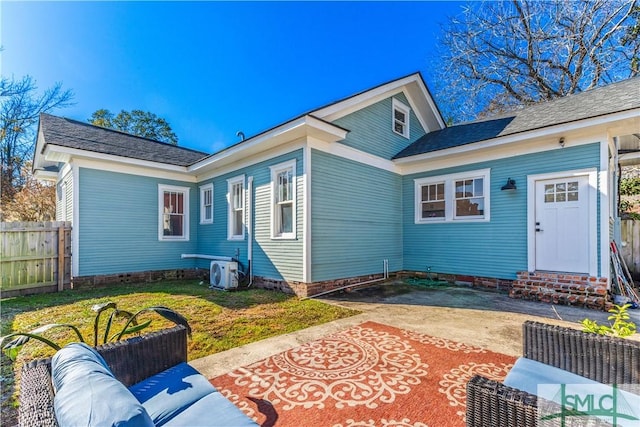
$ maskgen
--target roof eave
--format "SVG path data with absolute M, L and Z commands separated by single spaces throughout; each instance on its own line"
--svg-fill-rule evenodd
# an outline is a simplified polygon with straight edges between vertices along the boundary
M 182 173 L 187 173 L 187 167 L 143 160 L 121 156 L 101 153 L 62 146 L 49 143 L 45 145 L 42 155 L 44 160 L 51 162 L 60 162 L 67 163 L 74 159 L 86 159 L 103 161 L 161 170 Z
M 265 151 L 279 145 L 309 136 L 328 142 L 336 142 L 344 139 L 349 131 L 312 115 L 304 115 L 246 140 L 195 163 L 187 168 L 191 172 L 200 172 L 204 169 L 221 166 L 260 152 Z
M 49 181 L 57 181 L 58 177 L 58 171 L 54 171 L 41 169 L 36 169 L 33 171 L 33 175 L 36 180 Z
M 439 150 L 432 151 L 405 157 L 393 159 L 394 163 L 401 165 L 414 163 L 442 158 L 451 155 L 489 148 L 525 140 L 547 136 L 560 133 L 573 131 L 589 127 L 609 124 L 620 121 L 631 119 L 635 119 L 640 130 L 640 108 L 632 109 L 571 122 L 554 125 L 496 137 Z
M 324 107 L 314 110 L 311 114 L 328 121 L 333 121 L 394 95 L 401 92 L 406 89 L 409 100 L 421 124 L 426 131 L 435 131 L 434 126 L 429 126 L 427 116 L 431 111 L 436 121 L 439 129 L 445 128 L 446 124 L 422 77 L 421 73 L 417 72 L 409 75 L 375 87 Z

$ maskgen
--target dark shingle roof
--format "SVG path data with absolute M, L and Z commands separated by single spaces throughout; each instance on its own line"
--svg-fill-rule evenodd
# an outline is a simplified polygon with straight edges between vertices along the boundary
M 207 156 L 209 154 L 201 152 L 113 130 L 70 119 L 55 116 L 42 113 L 40 117 L 40 126 L 45 138 L 45 143 L 54 145 L 112 155 L 179 166 L 188 166 Z
M 402 158 L 431 152 L 495 138 L 596 117 L 632 109 L 640 108 L 640 77 L 636 77 L 602 87 L 571 95 L 551 101 L 537 104 L 506 114 L 499 118 L 478 121 L 452 126 L 441 130 L 428 133 L 397 154 L 394 158 Z

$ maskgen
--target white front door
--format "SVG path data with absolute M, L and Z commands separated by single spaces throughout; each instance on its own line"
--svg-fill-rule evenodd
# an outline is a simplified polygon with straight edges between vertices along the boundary
M 565 178 L 538 180 L 535 185 L 535 266 L 537 270 L 583 273 L 589 273 L 590 234 L 589 223 L 589 182 L 587 176 L 574 176 Z

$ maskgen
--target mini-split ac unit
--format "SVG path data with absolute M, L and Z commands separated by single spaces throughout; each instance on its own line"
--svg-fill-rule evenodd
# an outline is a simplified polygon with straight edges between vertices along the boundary
M 238 263 L 234 261 L 224 261 L 212 260 L 210 266 L 210 288 L 215 288 L 224 290 L 238 288 Z

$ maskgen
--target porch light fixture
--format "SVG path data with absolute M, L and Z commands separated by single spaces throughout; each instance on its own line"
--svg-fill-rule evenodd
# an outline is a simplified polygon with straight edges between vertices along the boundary
M 507 183 L 503 186 L 501 188 L 502 191 L 516 190 L 517 189 L 515 180 L 508 178 L 507 181 Z

